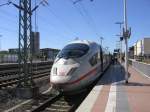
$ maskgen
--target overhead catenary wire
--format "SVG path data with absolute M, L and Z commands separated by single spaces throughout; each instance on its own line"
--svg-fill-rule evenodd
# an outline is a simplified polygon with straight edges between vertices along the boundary
M 68 36 L 65 36 L 61 33 L 60 32 L 56 32 L 56 30 L 54 29 L 57 29 L 52 26 L 56 26 L 50 23 L 52 21 L 46 20 L 48 19 L 40 15 L 39 16 L 37 12 L 33 14 L 36 14 L 34 16 L 36 17 L 33 19 L 34 21 L 35 26 L 34 24 L 35 29 L 34 27 L 35 31 L 38 29 L 38 26 L 41 26 L 36 22 L 40 21 L 41 24 L 41 22 L 47 25 L 48 23 L 51 29 L 48 30 L 50 30 L 54 33 L 57 33 L 55 34 L 62 36 L 60 37 L 65 37 L 65 38 Z M 49 12 L 51 12 L 53 15 L 54 16 L 62 23 L 64 21 L 62 20 L 58 17 L 59 16 L 55 14 L 53 10 L 52 11 L 50 7 L 48 8 Z M 34 1 L 35 3 L 34 2 L 35 6 L 37 6 L 37 7 L 41 4 L 45 6 L 42 1 L 41 3 L 40 1 L 39 5 L 36 5 L 37 3 L 37 1 Z M 47 6 L 46 5 L 46 9 L 49 5 L 47 1 L 46 2 Z M 36 11 L 38 9 L 36 8 L 34 9 L 32 9 Z M 70 27 L 67 29 L 72 29 Z M 44 2 L 45 4 L 45 0 L 43 0 Z M 64 24 L 65 26 L 65 23 Z
M 98 32 L 96 31 L 96 27 L 93 27 L 94 25 L 93 19 L 91 19 L 90 15 L 88 13 L 82 4 L 79 4 L 80 5 L 80 10 L 79 7 L 76 6 L 76 3 L 75 4 L 73 0 L 69 0 L 73 5 L 75 8 L 81 16 L 92 32 L 98 37 L 100 37 Z M 91 25 L 91 22 L 93 22 L 93 26 Z M 86 19 L 88 18 L 89 20 Z M 81 8 L 83 9 L 81 10 Z M 85 16 L 86 15 L 86 16 Z M 90 20 L 90 21 L 89 21 Z
M 54 33 L 57 34 L 57 37 L 65 37 L 66 38 L 66 36 L 63 34 L 57 31 L 55 29 L 57 29 L 53 27 L 55 25 L 51 24 L 51 22 L 49 20 L 47 20 L 48 19 L 40 15 L 38 15 L 38 20 L 36 16 L 36 25 L 37 25 L 37 20 L 41 22 L 38 23 L 38 29 L 41 29 L 39 28 L 40 27 L 40 24 L 42 24 L 42 23 L 45 24 L 44 26 L 47 26 L 48 24 L 49 28 L 44 27 L 42 29 L 44 28 L 44 30 L 43 30 L 45 33 L 46 31 L 50 33 L 52 32 Z M 35 21 L 35 18 L 33 19 Z M 41 23 L 39 24 L 39 23 Z M 52 31 L 50 32 L 50 31 Z M 35 25 L 34 25 L 35 26 Z M 37 31 L 37 30 L 36 31 Z M 58 39 L 59 39 L 59 38 Z
M 76 36 L 77 38 L 77 32 L 73 31 L 70 25 L 63 20 L 65 19 L 63 19 L 57 14 L 53 11 L 50 5 L 47 6 L 49 7 L 47 7 L 49 12 L 61 23 L 63 24 L 61 25 L 64 25 L 69 32 L 71 31 L 75 38 Z
M 57 19 L 58 20 L 69 30 L 71 30 L 72 34 L 73 32 L 74 38 L 77 37 L 78 37 L 75 31 L 73 31 L 69 24 L 62 19 L 57 13 L 56 15 L 56 12 L 52 10 L 52 8 L 50 6 L 49 4 L 48 7 L 49 12 L 51 12 Z M 65 37 L 65 38 L 67 37 L 63 35 L 65 34 L 62 34 L 57 31 L 56 32 L 55 28 L 52 27 L 54 26 L 50 24 L 50 21 L 48 22 L 45 21 L 45 17 L 43 20 L 43 22 L 47 24 L 47 23 L 51 25 L 49 26 L 55 30 L 53 30 L 50 30 L 56 33 L 61 36 Z M 85 20 L 88 25 L 89 23 L 88 27 L 89 25 L 90 29 L 94 29 L 92 28 L 91 27 L 90 22 L 86 19 L 85 15 L 85 11 L 82 10 L 82 11 L 79 9 L 81 13 L 81 14 Z M 37 12 L 35 15 L 35 31 L 39 30 L 38 29 L 37 27 L 38 17 L 41 18 L 41 16 L 38 16 L 37 18 Z M 17 30 L 16 33 L 18 32 Z M 94 30 L 93 31 L 94 33 Z
M 63 34 L 55 30 L 53 27 L 47 28 L 47 27 L 43 27 L 44 28 L 40 27 L 40 24 L 39 24 L 39 30 L 40 30 L 40 28 L 42 28 L 43 31 L 40 33 L 41 36 L 45 38 L 45 35 L 47 39 L 42 39 L 42 41 L 46 41 L 46 42 L 51 41 L 51 38 L 54 38 L 54 40 L 56 40 L 57 44 L 62 41 L 60 41 L 62 39 L 67 37 Z M 51 25 L 49 25 L 50 23 L 49 22 L 43 21 L 43 23 L 44 25 L 48 25 L 51 26 Z M 39 16 L 39 21 L 40 21 L 40 19 L 43 19 L 43 18 L 41 18 L 41 16 Z M 52 36 L 52 33 L 54 34 L 54 36 Z M 48 45 L 51 45 L 51 44 L 48 44 Z M 58 41 L 58 40 L 60 40 Z M 40 22 L 41 23 L 41 22 Z
M 36 6 L 32 9 L 32 13 L 35 12 L 34 15 L 34 20 L 35 32 L 38 31 L 38 15 L 36 14 L 38 14 L 37 10 L 38 12 L 38 7 L 41 5 L 46 6 L 44 5 L 48 5 L 48 2 L 45 0 L 41 0 L 37 5 L 37 0 L 34 0 L 34 5 Z
M 48 31 L 52 31 L 53 33 L 56 33 L 59 37 L 65 37 L 66 38 L 66 36 L 63 34 L 62 33 L 58 32 L 55 30 L 56 28 L 53 27 L 54 25 L 51 24 L 50 21 L 47 21 L 47 19 L 44 18 L 43 16 L 39 15 L 39 21 L 40 21 L 40 23 L 44 23 L 45 25 L 48 25 L 49 24 L 49 28 L 47 30 L 46 27 L 44 27 L 46 29 L 42 31 L 45 31 L 48 30 Z M 40 27 L 40 24 L 39 24 L 39 27 Z M 40 28 L 39 29 L 40 29 Z
M 87 23 L 89 27 L 89 21 L 86 20 L 83 13 L 79 8 L 74 5 L 75 4 L 73 0 L 70 0 L 70 1 L 73 5 L 77 11 L 81 16 L 83 20 L 84 19 L 86 23 L 86 25 Z M 90 29 L 91 29 L 91 28 L 90 27 Z
M 0 32 L 2 30 L 3 31 L 17 33 L 19 31 L 12 29 L 5 27 L 1 27 L 0 25 Z M 37 22 L 37 17 L 35 17 L 35 21 L 36 19 L 35 24 L 35 32 L 37 29 L 36 30 Z M 13 20 L 13 19 L 8 18 L 9 22 L 12 21 L 13 21 L 13 22 L 14 23 L 17 21 L 14 21 Z M 56 32 L 54 32 L 58 35 L 60 33 Z M 6 15 L 10 15 L 7 13 L 7 14 L 3 13 Z M 54 29 L 53 32 L 55 31 Z M 62 36 L 61 33 L 60 35 Z M 42 3 L 41 1 L 40 3 Z M 35 13 L 35 15 L 36 15 L 36 14 Z M 12 15 L 11 14 L 11 16 L 12 16 Z M 45 22 L 45 21 L 44 20 L 44 22 Z M 16 24 L 17 24 L 18 23 L 16 23 Z M 46 24 L 47 26 L 47 23 Z
M 40 25 L 39 25 L 38 21 L 40 21 L 40 23 L 45 23 L 43 24 L 48 25 L 49 23 L 49 27 L 47 30 L 44 26 L 45 30 L 42 31 L 47 32 L 45 31 L 49 32 L 50 32 L 50 31 L 58 35 L 58 36 L 55 37 L 67 37 L 65 36 L 59 32 L 58 32 L 54 29 L 57 29 L 52 26 L 55 26 L 51 24 L 49 20 L 48 20 L 44 17 L 40 15 L 38 15 L 37 11 L 40 4 L 41 6 L 41 4 L 45 6 L 45 3 L 47 5 L 46 8 L 48 6 L 48 2 L 46 0 L 42 0 L 37 6 L 37 0 L 34 1 L 35 7 L 33 10 L 35 11 L 34 15 L 35 14 L 34 16 L 36 17 L 32 20 L 34 20 L 34 25 L 35 29 L 34 27 L 35 31 L 38 31 Z
M 89 23 L 96 35 L 99 37 L 99 32 L 98 34 L 97 29 L 94 21 L 92 17 L 86 9 L 82 3 L 83 2 L 79 3 L 79 4 L 83 10 L 84 14 L 85 12 L 86 18 L 88 18 L 90 22 Z

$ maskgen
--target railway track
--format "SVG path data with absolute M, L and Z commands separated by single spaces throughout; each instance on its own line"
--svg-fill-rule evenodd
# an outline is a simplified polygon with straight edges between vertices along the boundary
M 5 88 L 9 86 L 15 86 L 18 82 L 22 76 L 19 75 L 18 72 L 19 74 L 18 64 L 4 64 L 0 65 L 0 88 Z M 33 79 L 36 79 L 41 78 L 45 76 L 48 76 L 50 74 L 50 70 L 52 65 L 52 62 L 40 62 L 38 63 L 33 63 Z
M 55 97 L 51 99 L 49 99 L 46 101 L 41 105 L 40 105 L 36 108 L 31 111 L 32 112 L 71 112 L 75 111 L 75 108 L 77 104 L 74 102 L 73 103 L 73 98 L 69 98 L 68 96 L 66 97 L 67 96 L 63 96 L 63 94 L 60 94 Z
M 40 105 L 35 108 L 36 109 L 32 109 L 29 111 L 34 112 L 39 112 L 49 109 L 48 111 L 52 111 L 55 109 L 53 108 L 47 108 L 50 107 L 52 105 L 56 104 L 55 103 L 55 102 L 59 101 L 60 98 L 62 98 L 62 94 L 59 93 L 59 94 L 54 97 L 48 99 Z M 55 110 L 58 109 L 57 107 Z M 63 104 L 65 104 L 64 102 Z M 60 105 L 59 106 L 60 108 Z M 54 104 L 53 104 L 53 103 L 54 103 Z
M 19 71 L 19 67 L 17 63 L 15 64 L 0 64 L 0 79 L 4 77 L 11 76 L 12 75 L 16 75 Z M 38 71 L 41 70 L 47 69 L 51 68 L 51 67 L 53 63 L 54 62 L 40 62 L 36 63 L 33 63 L 32 70 L 33 68 L 33 73 Z
M 18 75 L 15 76 L 6 78 L 2 80 L 0 80 L 0 88 L 11 86 L 16 86 L 16 85 L 19 81 L 20 80 L 20 76 Z M 48 76 L 50 74 L 50 70 L 48 71 L 44 71 L 40 72 L 32 77 L 34 78 L 32 79 L 36 79 L 44 77 L 44 76 Z
M 51 92 L 47 93 L 49 94 L 42 94 L 28 102 L 22 105 L 17 108 L 4 111 L 4 112 L 8 111 L 6 112 L 74 112 L 75 110 L 83 100 L 86 96 L 87 94 L 83 93 L 79 95 L 69 96 L 64 96 L 64 94 L 56 92 L 55 93 Z

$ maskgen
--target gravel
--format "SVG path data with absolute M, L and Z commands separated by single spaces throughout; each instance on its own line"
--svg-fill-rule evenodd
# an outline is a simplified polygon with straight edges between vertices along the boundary
M 13 107 L 14 106 L 23 102 L 27 100 L 25 99 L 20 99 L 16 97 L 15 92 L 15 87 L 9 87 L 9 88 L 1 90 L 0 91 L 0 112 L 4 112 L 3 111 Z M 39 87 L 39 92 L 41 93 L 46 90 L 50 87 L 49 82 L 49 76 L 39 79 L 35 80 L 36 85 Z

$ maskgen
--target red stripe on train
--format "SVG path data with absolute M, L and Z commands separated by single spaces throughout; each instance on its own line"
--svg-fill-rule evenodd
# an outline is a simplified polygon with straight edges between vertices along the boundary
M 84 75 L 82 76 L 78 79 L 74 81 L 65 83 L 56 83 L 59 84 L 64 85 L 69 84 L 72 85 L 70 84 L 74 84 L 82 80 L 88 76 L 93 75 L 91 74 L 95 75 L 97 72 L 97 68 L 101 67 L 99 66 L 97 67 L 96 67 Z M 54 82 L 53 84 L 55 84 Z

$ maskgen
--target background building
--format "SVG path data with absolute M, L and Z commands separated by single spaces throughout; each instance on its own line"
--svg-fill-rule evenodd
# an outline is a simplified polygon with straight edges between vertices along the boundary
M 46 60 L 54 60 L 56 56 L 60 50 L 59 49 L 47 48 L 42 48 L 44 49 L 40 49 L 40 53 L 43 59 Z
M 134 57 L 135 59 L 140 58 L 144 58 L 142 59 L 146 58 L 150 58 L 150 38 L 144 38 L 141 40 L 137 41 L 134 45 Z

